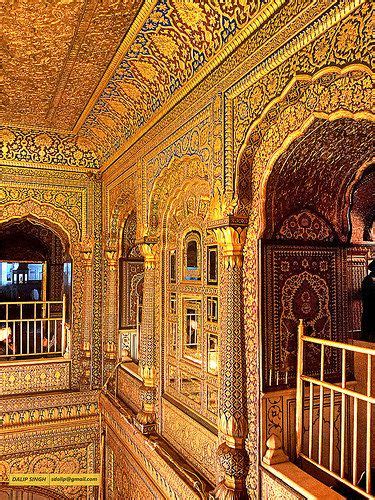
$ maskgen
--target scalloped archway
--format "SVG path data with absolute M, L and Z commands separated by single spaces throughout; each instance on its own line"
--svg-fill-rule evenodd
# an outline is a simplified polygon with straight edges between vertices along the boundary
M 258 241 L 262 234 L 265 226 L 265 202 L 267 181 L 276 161 L 288 148 L 296 138 L 301 137 L 316 119 L 335 120 L 339 118 L 365 119 L 373 121 L 375 116 L 371 113 L 371 103 L 372 73 L 370 69 L 360 64 L 342 69 L 330 67 L 320 71 L 313 76 L 302 75 L 293 80 L 285 89 L 281 96 L 273 101 L 265 110 L 260 119 L 253 123 L 248 132 L 237 161 L 236 191 L 239 201 L 236 213 L 249 216 L 249 226 L 244 251 L 244 288 L 247 365 L 247 387 L 249 426 L 249 435 L 247 446 L 250 462 L 250 469 L 247 482 L 249 490 L 255 493 L 258 487 L 260 441 L 260 416 L 259 412 L 260 384 L 258 364 L 258 357 L 260 342 L 259 317 L 260 309 L 258 257 Z

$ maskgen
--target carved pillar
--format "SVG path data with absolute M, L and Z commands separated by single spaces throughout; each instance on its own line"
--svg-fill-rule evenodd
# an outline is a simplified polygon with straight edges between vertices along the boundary
M 248 459 L 245 449 L 245 440 L 248 432 L 246 405 L 246 384 L 245 347 L 243 313 L 242 272 L 243 250 L 246 234 L 246 228 L 238 222 L 227 219 L 229 224 L 214 229 L 218 242 L 222 248 L 224 260 L 224 274 L 221 281 L 222 285 L 222 293 L 223 319 L 221 325 L 220 352 L 220 369 L 221 383 L 219 413 L 219 428 L 226 440 L 218 447 L 219 460 L 225 471 L 225 479 L 214 489 L 214 498 L 221 499 L 242 499 L 247 498 L 245 481 L 248 468 Z
M 118 328 L 117 321 L 117 307 L 118 303 L 117 288 L 118 264 L 118 256 L 116 250 L 114 249 L 114 245 L 109 245 L 105 252 L 105 256 L 107 265 L 106 282 L 106 298 L 107 304 L 105 332 L 106 330 L 106 344 L 105 342 L 104 350 L 108 359 L 115 359 L 118 345 L 117 338 L 117 332 Z
M 115 360 L 117 359 L 118 343 L 118 327 L 117 320 L 118 298 L 117 288 L 118 274 L 118 255 L 113 242 L 109 241 L 105 250 L 105 260 L 106 264 L 105 281 L 105 298 L 105 307 L 104 322 L 103 326 L 104 334 L 103 348 L 104 354 L 104 380 L 106 381 L 115 366 Z
M 82 330 L 83 344 L 82 373 L 80 383 L 85 385 L 89 385 L 91 372 L 90 368 L 92 336 L 92 322 L 93 300 L 93 281 L 92 277 L 93 273 L 93 243 L 90 239 L 82 243 L 81 252 L 81 260 L 83 267 L 83 289 L 82 312 Z
M 155 428 L 156 421 L 155 406 L 156 382 L 155 378 L 156 360 L 155 318 L 155 248 L 154 243 L 142 242 L 139 247 L 144 258 L 144 284 L 141 333 L 139 355 L 139 360 L 140 374 L 143 380 L 143 384 L 141 388 L 142 411 L 136 417 L 135 425 L 145 434 L 152 432 Z

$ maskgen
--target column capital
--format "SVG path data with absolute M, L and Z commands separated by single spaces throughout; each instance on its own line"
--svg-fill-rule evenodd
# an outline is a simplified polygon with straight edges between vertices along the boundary
M 219 427 L 220 431 L 224 434 L 227 444 L 233 448 L 242 447 L 244 442 L 247 435 L 248 430 L 247 417 L 245 413 L 236 414 L 231 408 L 231 411 L 220 411 L 219 418 Z
M 112 267 L 116 266 L 118 259 L 118 254 L 116 249 L 112 247 L 107 247 L 104 252 L 105 258 L 109 266 Z
M 243 223 L 235 224 L 233 220 L 230 225 L 221 225 L 210 228 L 214 233 L 218 243 L 222 246 L 223 252 L 224 264 L 227 269 L 238 268 L 242 267 L 243 259 L 243 250 L 246 238 L 247 226 Z
M 151 241 L 144 238 L 144 239 L 137 240 L 136 243 L 139 247 L 141 253 L 144 258 L 145 269 L 154 269 L 155 267 L 156 253 L 156 248 L 157 242 L 155 241 Z
M 94 243 L 93 238 L 87 238 L 80 243 L 80 252 L 83 259 L 84 264 L 89 268 L 92 264 L 93 255 Z

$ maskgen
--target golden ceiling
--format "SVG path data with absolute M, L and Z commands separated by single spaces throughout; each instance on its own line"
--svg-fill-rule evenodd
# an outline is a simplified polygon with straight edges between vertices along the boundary
M 1 91 L 0 108 L 0 123 L 19 127 L 46 128 L 61 131 L 71 131 L 84 109 L 132 23 L 143 0 L 0 0 L 0 11 L 2 30 L 2 42 L 0 48 L 3 66 L 0 78 Z
M 109 164 L 119 155 L 126 145 L 145 129 L 156 115 L 162 116 L 174 102 L 180 98 L 242 41 L 247 32 L 271 15 L 287 0 L 122 0 L 0 0 L 0 12 L 3 31 L 2 55 L 3 67 L 0 77 L 0 140 L 6 144 L 0 151 L 0 159 L 8 165 L 23 161 L 94 168 Z

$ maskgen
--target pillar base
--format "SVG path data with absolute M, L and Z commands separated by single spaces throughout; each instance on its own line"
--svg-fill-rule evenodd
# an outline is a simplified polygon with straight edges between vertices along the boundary
M 143 434 L 147 435 L 155 432 L 156 430 L 155 414 L 153 413 L 149 413 L 144 411 L 140 411 L 136 416 L 133 421 L 134 426 Z
M 247 500 L 248 496 L 245 488 L 240 490 L 229 488 L 225 483 L 225 481 L 221 481 L 216 487 L 210 494 L 210 500 Z

